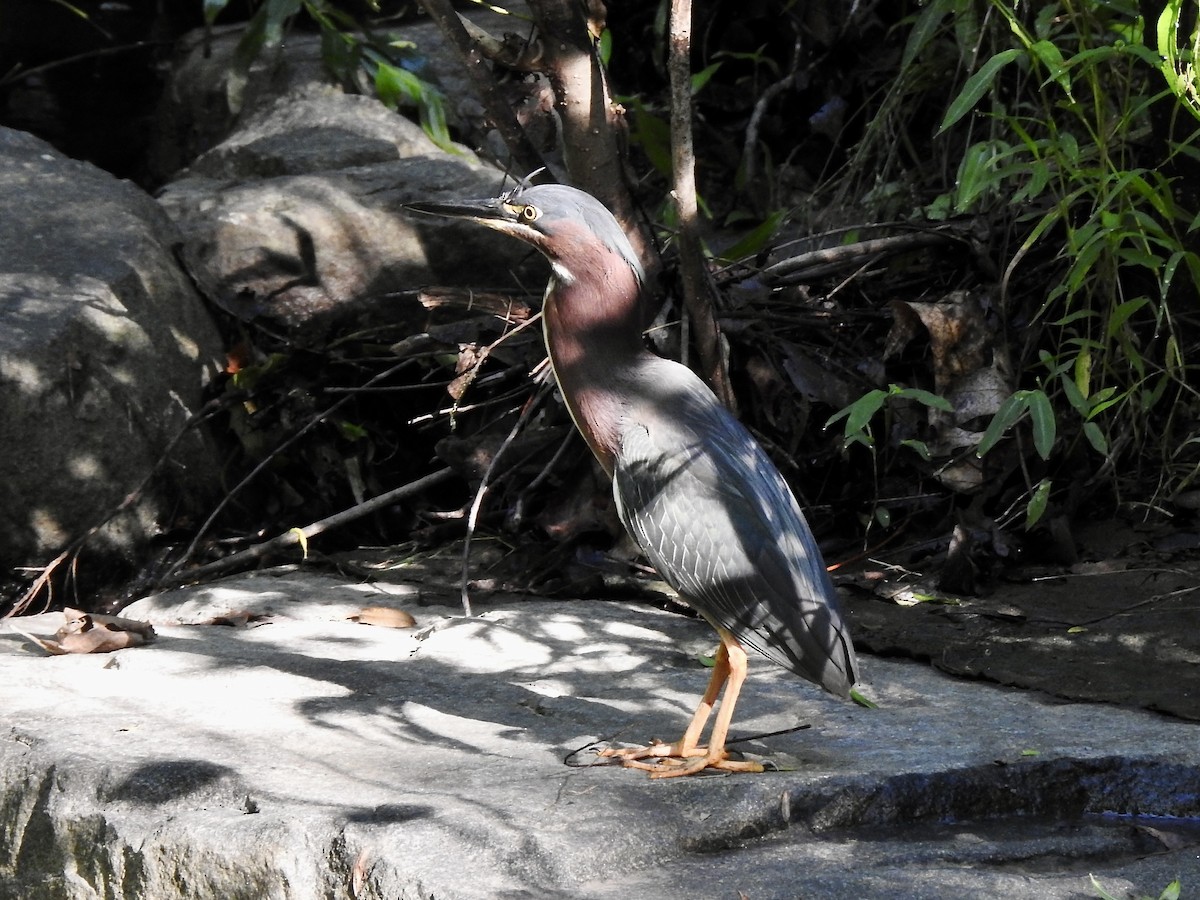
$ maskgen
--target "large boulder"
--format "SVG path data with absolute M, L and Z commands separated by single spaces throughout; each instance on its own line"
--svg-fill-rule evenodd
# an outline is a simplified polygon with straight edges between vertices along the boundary
M 544 285 L 548 271 L 541 257 L 491 232 L 466 223 L 411 216 L 402 207 L 413 200 L 495 196 L 506 183 L 504 174 L 464 146 L 438 146 L 418 125 L 371 96 L 369 80 L 353 85 L 369 94 L 350 94 L 323 62 L 319 35 L 294 34 L 281 47 L 261 52 L 242 81 L 233 73 L 239 30 L 207 36 L 199 32 L 182 40 L 164 95 L 157 167 L 176 166 L 157 196 L 183 235 L 182 256 L 191 275 L 210 299 L 241 320 L 267 319 L 273 331 L 310 346 L 349 319 L 357 330 L 379 321 L 425 330 L 427 313 L 412 292 L 429 284 L 512 288 Z M 450 120 L 475 143 L 486 142 L 459 109 L 473 94 L 457 57 L 430 21 L 405 24 L 391 35 L 412 47 L 421 76 L 441 88 Z M 511 18 L 482 12 L 472 18 L 496 34 L 513 27 Z
M 172 255 L 177 232 L 159 206 L 140 190 L 85 163 L 73 161 L 28 134 L 0 128 L 0 193 L 5 199 L 5 215 L 0 223 L 0 566 L 40 566 L 104 519 L 144 484 L 145 488 L 89 540 L 89 548 L 131 559 L 146 541 L 177 518 L 197 512 L 213 495 L 219 478 L 215 459 L 201 429 L 184 426 L 201 405 L 201 393 L 222 353 L 220 339 L 200 299 Z
M 543 263 L 514 243 L 471 224 L 409 216 L 401 206 L 416 199 L 496 195 L 503 181 L 503 174 L 479 162 L 465 147 L 453 153 L 436 146 L 418 126 L 373 98 L 346 94 L 331 86 L 312 86 L 263 104 L 221 143 L 198 158 L 184 174 L 160 190 L 159 200 L 183 233 L 183 255 L 190 272 L 211 299 L 242 320 L 266 317 L 305 342 L 351 316 L 359 327 L 375 315 L 391 321 L 410 313 L 423 318 L 424 310 L 414 301 L 406 306 L 390 294 L 432 284 L 515 285 L 513 271 L 522 271 L 525 284 L 545 283 Z
M 245 28 L 238 24 L 209 30 L 197 29 L 182 37 L 176 45 L 171 71 L 155 123 L 154 148 L 148 164 L 157 183 L 165 182 L 238 129 L 262 108 L 272 106 L 279 97 L 339 83 L 324 60 L 322 35 L 294 31 L 278 49 L 263 49 L 244 72 L 238 73 L 237 56 Z M 482 109 L 469 76 L 456 51 L 444 39 L 435 23 L 424 18 L 394 28 L 392 38 L 410 45 L 407 64 L 421 78 L 438 89 L 446 100 L 444 112 L 452 127 L 472 133 L 479 143 L 486 143 Z M 527 29 L 528 14 L 519 19 L 521 4 L 510 4 L 513 14 L 501 14 L 479 6 L 462 10 L 476 25 L 496 35 Z M 370 93 L 373 87 L 365 72 L 358 71 L 352 87 Z
M 863 658 L 865 690 L 880 707 L 866 710 L 823 693 L 781 668 L 753 659 L 734 722 L 735 748 L 776 768 L 763 774 L 650 781 L 644 773 L 599 764 L 598 747 L 679 736 L 706 683 L 714 632 L 702 621 L 627 603 L 477 597 L 476 617 L 461 617 L 450 566 L 432 555 L 382 563 L 376 555 L 346 557 L 354 572 L 369 564 L 373 581 L 278 568 L 140 599 L 122 614 L 154 623 L 156 642 L 110 654 L 45 657 L 24 635 L 0 627 L 0 684 L 22 687 L 0 692 L 0 897 L 36 900 L 359 900 L 385 898 L 600 900 L 691 897 L 1067 900 L 1097 896 L 1097 882 L 1116 897 L 1155 895 L 1175 877 L 1193 897 L 1200 878 L 1195 821 L 1200 812 L 1200 750 L 1195 725 L 1148 713 L 953 679 L 915 662 Z M 1109 640 L 1113 668 L 1096 668 L 1095 683 L 1114 685 L 1113 671 L 1146 665 L 1143 643 Z M 1062 650 L 1063 630 L 1029 625 L 1028 669 Z M 411 612 L 416 628 L 400 629 L 356 624 L 365 606 Z M 63 623 L 61 614 L 24 619 L 21 631 L 48 638 Z

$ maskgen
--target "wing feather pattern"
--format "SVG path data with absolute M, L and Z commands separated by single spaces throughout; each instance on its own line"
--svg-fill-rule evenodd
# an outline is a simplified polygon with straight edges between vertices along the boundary
M 804 516 L 778 470 L 746 429 L 716 401 L 698 378 L 686 379 L 673 366 L 669 395 L 654 400 L 672 404 L 669 416 L 645 411 L 628 418 L 615 464 L 614 495 L 621 520 L 660 574 L 709 621 L 729 631 L 747 646 L 835 694 L 845 697 L 857 677 L 857 661 L 837 604 L 836 595 Z

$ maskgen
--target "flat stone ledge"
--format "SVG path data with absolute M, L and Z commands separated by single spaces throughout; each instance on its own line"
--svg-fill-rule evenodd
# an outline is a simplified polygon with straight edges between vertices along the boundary
M 411 898 L 705 896 L 795 897 L 1092 897 L 1089 871 L 1110 891 L 1154 894 L 1177 875 L 1188 889 L 1200 884 L 1200 754 L 1196 726 L 1149 714 L 950 679 L 918 664 L 865 659 L 866 689 L 881 705 L 876 711 L 837 701 L 765 662 L 753 666 L 734 724 L 739 735 L 811 726 L 742 745 L 783 769 L 761 775 L 650 781 L 642 773 L 605 766 L 569 768 L 563 759 L 595 740 L 635 743 L 680 732 L 709 675 L 697 659 L 715 646 L 707 626 L 681 616 L 621 602 L 477 601 L 481 616 L 467 620 L 451 606 L 419 606 L 446 593 L 409 583 L 363 585 L 295 572 L 244 576 L 139 601 L 125 613 L 156 622 L 156 643 L 108 655 L 46 657 L 20 634 L 0 629 L 0 898 Z M 345 618 L 360 607 L 404 606 L 418 621 L 411 631 L 359 625 Z M 257 627 L 166 624 L 239 611 L 272 615 Z M 60 616 L 18 619 L 20 629 L 52 634 Z M 1173 816 L 1149 825 L 1131 814 Z

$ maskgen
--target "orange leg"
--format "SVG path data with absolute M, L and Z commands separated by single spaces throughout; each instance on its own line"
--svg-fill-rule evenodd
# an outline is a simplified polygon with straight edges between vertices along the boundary
M 683 737 L 674 743 L 655 742 L 644 748 L 622 749 L 606 749 L 599 755 L 621 759 L 625 766 L 649 770 L 652 778 L 676 777 L 694 774 L 708 768 L 741 772 L 763 772 L 760 763 L 728 760 L 725 745 L 737 698 L 747 675 L 747 655 L 735 638 L 720 628 L 721 644 L 717 652 L 709 684 Z M 707 748 L 699 745 L 699 739 L 723 686 L 724 692 Z

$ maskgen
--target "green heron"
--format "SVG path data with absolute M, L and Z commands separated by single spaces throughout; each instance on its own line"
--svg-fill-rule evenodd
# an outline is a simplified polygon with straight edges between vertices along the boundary
M 846 697 L 857 678 L 857 660 L 819 549 L 790 487 L 756 441 L 690 368 L 650 353 L 642 341 L 642 269 L 628 239 L 611 213 L 591 195 L 566 185 L 519 187 L 495 199 L 409 205 L 414 211 L 469 219 L 530 243 L 550 260 L 552 275 L 544 297 L 544 335 L 554 373 L 577 428 L 613 482 L 616 507 L 622 523 L 663 578 L 714 627 L 720 639 L 710 683 L 683 737 L 674 743 L 655 742 L 639 749 L 607 749 L 601 753 L 661 777 L 692 774 L 709 768 L 733 771 L 763 771 L 759 763 L 729 759 L 725 744 L 736 701 L 747 673 L 746 646 L 838 696 Z M 702 733 L 723 686 L 725 691 L 707 745 L 700 745 Z

